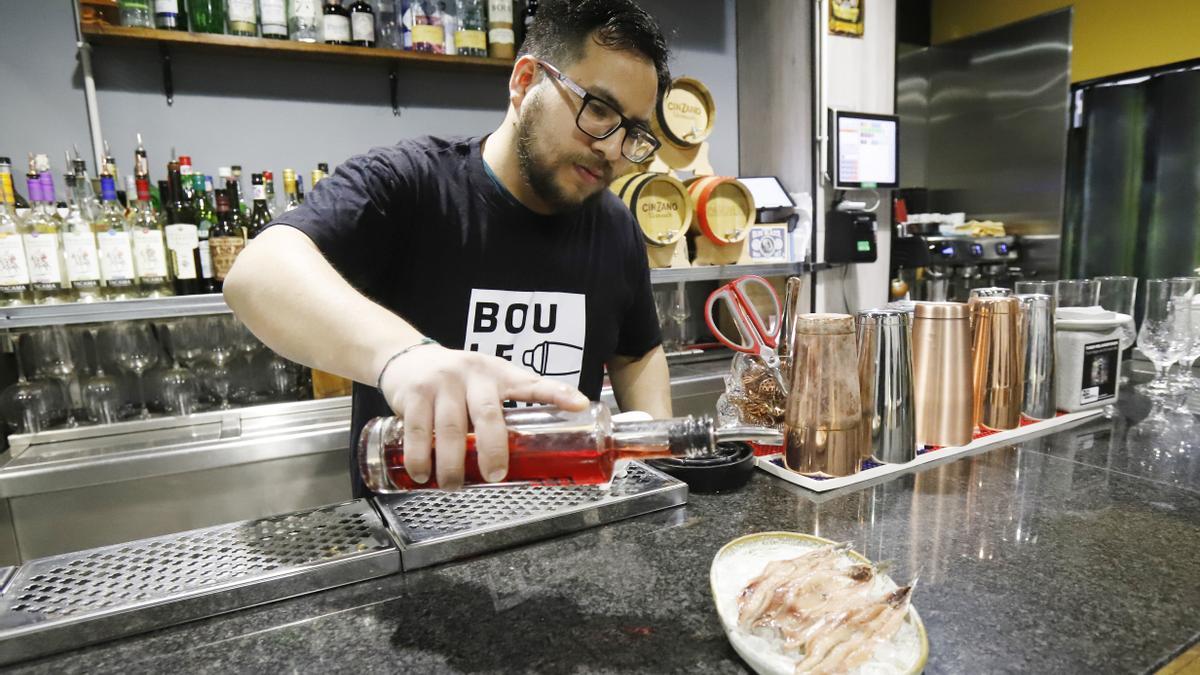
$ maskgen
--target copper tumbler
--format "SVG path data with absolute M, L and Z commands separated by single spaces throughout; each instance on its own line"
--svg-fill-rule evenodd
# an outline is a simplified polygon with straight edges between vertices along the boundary
M 785 438 L 784 459 L 786 467 L 801 474 L 830 477 L 851 475 L 857 472 L 865 455 L 861 398 L 857 366 L 857 351 L 854 318 L 844 314 L 804 314 L 796 317 L 789 380 L 790 388 L 785 411 Z
M 919 445 L 944 447 L 966 445 L 972 441 L 972 380 L 970 315 L 967 304 L 952 302 L 920 302 L 915 305 L 913 325 L 914 392 L 916 416 L 916 440 Z
M 1014 297 L 984 297 L 972 299 L 971 306 L 973 337 L 973 427 L 989 430 L 1013 429 L 1019 425 L 1024 393 L 1024 360 L 1025 342 L 1020 300 Z

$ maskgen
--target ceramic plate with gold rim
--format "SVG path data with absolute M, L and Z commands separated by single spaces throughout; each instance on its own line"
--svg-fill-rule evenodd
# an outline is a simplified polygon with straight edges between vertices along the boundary
M 710 586 L 716 608 L 727 636 L 735 650 L 760 675 L 792 675 L 801 657 L 780 651 L 778 641 L 744 631 L 738 627 L 737 597 L 749 582 L 759 575 L 770 561 L 792 559 L 821 546 L 836 543 L 830 540 L 806 534 L 790 532 L 762 532 L 737 538 L 724 545 L 714 557 L 710 570 Z M 880 646 L 870 660 L 851 672 L 862 673 L 921 673 L 928 659 L 928 639 L 925 628 L 915 607 L 910 604 L 908 615 L 892 640 Z M 878 573 L 874 581 L 881 594 L 899 587 L 887 574 Z M 853 550 L 842 554 L 852 563 L 871 563 L 868 559 Z

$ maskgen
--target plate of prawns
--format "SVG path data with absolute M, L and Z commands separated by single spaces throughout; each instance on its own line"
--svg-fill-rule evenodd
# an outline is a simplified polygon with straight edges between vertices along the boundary
M 710 571 L 711 590 L 723 627 L 734 649 L 758 674 L 775 675 L 798 673 L 851 673 L 858 675 L 921 673 L 928 658 L 928 636 L 913 602 L 916 580 L 901 586 L 887 574 L 887 563 L 876 564 L 853 550 L 850 544 L 795 532 L 766 532 L 743 536 L 726 544 L 715 556 Z

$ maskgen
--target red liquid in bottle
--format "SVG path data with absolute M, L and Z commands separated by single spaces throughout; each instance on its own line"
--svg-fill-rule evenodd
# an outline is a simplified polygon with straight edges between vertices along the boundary
M 551 485 L 594 484 L 604 483 L 611 479 L 617 455 L 612 447 L 598 447 L 592 434 L 579 433 L 555 435 L 552 447 L 547 447 L 548 438 L 527 436 L 519 432 L 509 430 L 509 467 L 505 482 L 529 482 Z M 391 482 L 400 489 L 436 488 L 436 456 L 433 456 L 431 478 L 426 483 L 416 483 L 405 470 L 402 442 L 384 445 L 384 459 L 385 469 Z M 475 434 L 467 434 L 464 479 L 464 484 L 481 484 L 486 482 L 480 471 L 475 443 Z

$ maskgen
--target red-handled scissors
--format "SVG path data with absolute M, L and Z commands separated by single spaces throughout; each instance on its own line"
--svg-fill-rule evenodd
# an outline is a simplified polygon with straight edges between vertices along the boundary
M 712 334 L 722 343 L 733 350 L 758 356 L 768 366 L 777 370 L 779 366 L 777 350 L 781 322 L 781 306 L 773 287 L 762 277 L 755 275 L 747 275 L 738 278 L 718 288 L 708 297 L 705 308 L 705 319 Z M 736 339 L 723 333 L 717 323 L 714 311 L 719 304 L 731 318 L 738 332 Z

